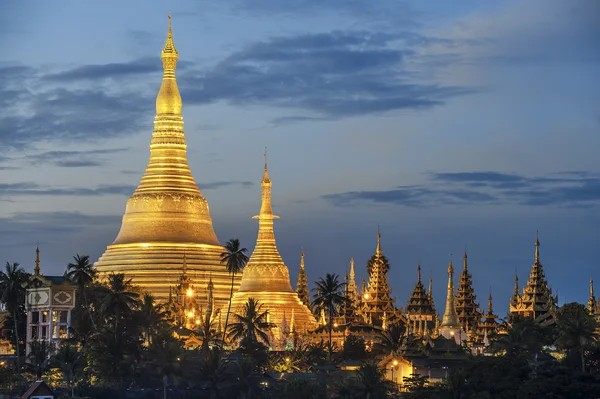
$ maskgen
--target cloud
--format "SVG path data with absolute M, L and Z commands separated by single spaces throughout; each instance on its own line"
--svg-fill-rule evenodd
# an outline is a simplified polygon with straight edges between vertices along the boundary
M 204 190 L 209 190 L 216 189 L 233 186 L 237 186 L 243 188 L 250 188 L 254 186 L 254 183 L 249 181 L 217 181 L 219 182 L 203 183 L 198 184 L 199 189 Z
M 498 205 L 513 204 L 527 206 L 590 207 L 600 205 L 600 177 L 586 172 L 562 172 L 556 175 L 572 177 L 528 177 L 521 175 L 496 172 L 460 172 L 458 173 L 431 173 L 429 185 L 398 186 L 388 190 L 366 191 L 353 191 L 322 195 L 323 199 L 335 206 L 346 206 L 358 203 L 384 203 L 415 207 L 428 207 L 446 205 Z
M 14 238 L 15 236 L 28 237 L 51 237 L 57 234 L 64 234 L 81 232 L 87 229 L 91 226 L 111 226 L 118 225 L 121 221 L 123 215 L 95 215 L 85 214 L 78 212 L 23 212 L 0 218 L 0 237 Z M 10 242 L 6 245 L 6 240 L 0 240 L 0 247 L 4 247 L 15 244 Z
M 40 185 L 36 183 L 28 182 L 23 182 L 19 183 L 0 183 L 0 197 L 21 196 L 91 196 L 114 195 L 131 195 L 137 187 L 129 185 L 102 185 L 95 188 L 58 188 Z
M 127 151 L 130 149 L 128 148 L 116 148 L 114 149 L 86 150 L 82 151 L 51 151 L 34 154 L 28 157 L 33 165 L 44 164 L 48 163 L 58 167 L 84 167 L 99 166 L 104 165 L 107 161 L 101 157 Z
M 152 100 L 155 94 L 151 95 L 129 84 L 107 85 L 94 81 L 84 84 L 77 84 L 77 80 L 70 82 L 55 82 L 45 79 L 46 75 L 32 67 L 18 65 L 0 67 L 0 76 L 4 77 L 0 85 L 0 143 L 3 148 L 23 150 L 45 141 L 72 142 L 96 142 L 110 138 L 139 132 L 146 123 L 149 127 L 153 111 Z M 83 77 L 83 72 L 74 70 Z
M 443 104 L 451 98 L 475 92 L 475 88 L 444 86 L 410 80 L 410 74 L 405 70 L 404 59 L 413 52 L 410 47 L 418 35 L 406 32 L 394 35 L 361 31 L 335 31 L 331 32 L 272 38 L 266 41 L 251 44 L 225 58 L 203 74 L 193 73 L 184 74 L 185 85 L 181 87 L 182 95 L 188 102 L 200 104 L 224 101 L 234 104 L 260 104 L 308 111 L 313 115 L 305 115 L 274 121 L 281 122 L 308 120 L 312 118 L 339 118 L 377 113 L 402 109 L 425 109 Z
M 162 72 L 162 66 L 159 59 L 155 58 L 140 58 L 129 62 L 85 65 L 59 72 L 46 75 L 44 79 L 49 81 L 64 82 L 70 82 L 74 80 L 103 79 L 128 78 L 132 76 L 137 76 Z

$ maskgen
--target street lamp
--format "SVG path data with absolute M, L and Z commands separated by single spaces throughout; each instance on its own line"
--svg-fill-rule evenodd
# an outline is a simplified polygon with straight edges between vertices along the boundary
M 392 365 L 393 365 L 391 369 L 392 373 L 392 380 L 396 385 L 397 383 L 397 382 L 394 378 L 394 370 L 397 366 L 398 364 L 398 360 L 394 359 L 392 363 Z

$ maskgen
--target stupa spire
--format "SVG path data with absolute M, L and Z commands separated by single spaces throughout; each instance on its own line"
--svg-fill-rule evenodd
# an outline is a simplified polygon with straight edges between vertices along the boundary
M 229 301 L 231 278 L 220 258 L 223 249 L 214 231 L 208 203 L 200 191 L 189 168 L 182 110 L 182 100 L 175 73 L 179 55 L 174 43 L 172 20 L 169 17 L 165 41 L 160 42 L 163 76 L 156 96 L 154 126 L 150 143 L 149 159 L 144 173 L 134 194 L 128 199 L 119 233 L 114 241 L 94 265 L 102 277 L 109 273 L 123 273 L 142 289 L 154 295 L 157 300 L 167 300 L 170 287 L 174 282 L 170 276 L 180 275 L 182 267 L 181 259 L 185 250 L 191 282 L 205 288 L 209 272 L 215 284 L 214 291 L 215 306 L 219 308 Z M 206 299 L 204 294 L 196 300 L 203 306 L 207 306 Z M 239 285 L 240 277 L 234 276 L 234 291 Z
M 257 242 L 255 249 L 251 257 L 257 262 L 265 264 L 281 264 L 283 261 L 277 249 L 274 235 L 273 220 L 280 217 L 273 214 L 271 202 L 271 194 L 272 182 L 269 176 L 267 162 L 267 154 L 265 146 L 264 161 L 264 167 L 263 178 L 261 182 L 262 193 L 261 198 L 261 206 L 259 214 L 253 217 L 259 221 L 259 228 Z
M 357 288 L 355 280 L 355 275 L 354 258 L 352 257 L 350 261 L 349 281 L 347 286 L 348 294 L 351 300 L 354 301 L 357 299 Z
M 380 226 L 378 224 L 378 228 L 377 241 L 376 254 L 377 256 L 381 256 L 382 255 L 381 242 Z
M 454 299 L 454 292 L 453 275 L 454 271 L 453 267 L 452 260 L 450 260 L 448 268 L 448 280 L 447 291 L 446 306 L 444 314 L 442 320 L 441 327 L 451 327 L 460 328 L 461 324 L 459 323 L 455 308 Z
M 535 247 L 535 262 L 536 264 L 540 262 L 540 258 L 539 247 L 540 247 L 539 236 L 538 232 L 536 230 L 536 234 Z
M 39 244 L 36 248 L 36 256 L 34 272 L 35 275 L 40 275 L 40 255 Z
M 589 283 L 589 288 L 590 294 L 588 302 L 588 310 L 590 314 L 594 314 L 597 313 L 598 307 L 594 293 L 593 280 L 591 277 Z
M 305 270 L 305 263 L 304 250 L 301 253 L 300 265 L 300 269 L 297 282 L 296 292 L 299 298 L 305 305 L 310 307 L 310 299 L 307 280 L 307 276 Z
M 463 259 L 463 272 L 467 272 L 468 271 L 467 256 L 466 247 L 464 252 Z
M 295 309 L 294 316 L 297 327 L 311 329 L 315 326 L 316 321 L 308 306 L 299 296 L 297 291 L 292 290 L 288 268 L 283 261 L 278 251 L 274 235 L 273 222 L 278 216 L 273 215 L 271 203 L 271 194 L 272 182 L 269 176 L 265 150 L 265 156 L 263 176 L 261 183 L 262 190 L 260 213 L 252 218 L 258 219 L 259 228 L 255 247 L 243 272 L 240 287 L 231 300 L 232 309 L 243 306 L 249 298 L 254 298 L 260 302 L 273 318 L 276 324 L 282 322 L 284 313 L 290 314 Z M 308 291 L 306 287 L 304 300 L 309 302 Z M 300 273 L 304 272 L 304 267 L 301 266 Z M 301 264 L 304 258 L 301 254 Z
M 421 281 L 421 267 L 419 262 L 418 267 L 418 282 L 420 285 Z

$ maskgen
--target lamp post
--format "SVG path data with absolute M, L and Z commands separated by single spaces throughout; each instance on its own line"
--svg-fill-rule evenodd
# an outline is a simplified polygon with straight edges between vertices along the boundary
M 397 382 L 394 378 L 394 369 L 397 367 L 398 363 L 398 362 L 395 358 L 392 363 L 392 369 L 391 367 L 392 375 L 392 380 L 397 386 Z

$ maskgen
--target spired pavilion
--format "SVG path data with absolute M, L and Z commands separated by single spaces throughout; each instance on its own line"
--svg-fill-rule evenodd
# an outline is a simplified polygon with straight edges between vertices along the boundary
M 558 298 L 552 295 L 552 290 L 548 285 L 540 258 L 540 250 L 539 252 L 540 242 L 536 235 L 535 248 L 535 258 L 530 273 L 530 277 L 521 294 L 519 294 L 518 277 L 515 275 L 515 283 L 514 292 L 511 298 L 510 303 L 509 312 L 513 315 L 518 315 L 533 318 L 541 322 L 552 322 Z
M 104 275 L 111 272 L 122 273 L 143 290 L 150 293 L 158 300 L 168 300 L 170 286 L 177 285 L 185 253 L 186 259 L 187 277 L 198 287 L 207 287 L 211 278 L 213 285 L 214 305 L 219 308 L 228 302 L 231 285 L 231 277 L 220 260 L 220 254 L 224 251 L 213 229 L 208 203 L 198 188 L 189 168 L 186 153 L 187 147 L 183 127 L 182 102 L 175 75 L 178 54 L 173 41 L 170 15 L 168 33 L 161 57 L 164 72 L 161 86 L 156 99 L 156 113 L 150 148 L 150 158 L 145 172 L 137 189 L 128 200 L 120 231 L 114 241 L 95 264 L 98 271 Z M 209 306 L 207 296 L 203 294 L 198 299 L 205 309 Z M 239 286 L 240 278 L 234 279 L 234 289 Z

